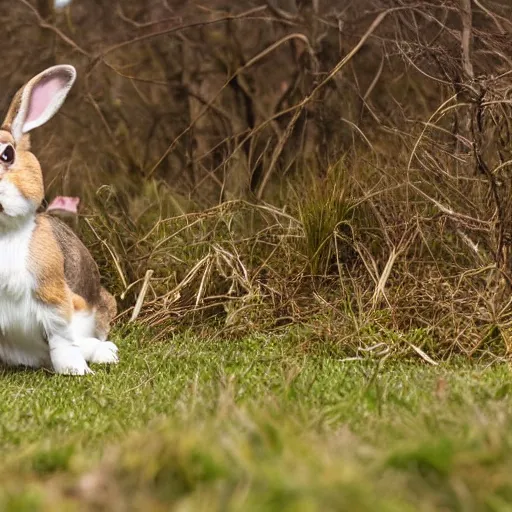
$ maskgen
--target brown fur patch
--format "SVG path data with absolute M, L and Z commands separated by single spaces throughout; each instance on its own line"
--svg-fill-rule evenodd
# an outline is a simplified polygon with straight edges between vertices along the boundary
M 45 214 L 42 215 L 51 226 L 53 235 L 64 257 L 65 276 L 69 286 L 74 293 L 82 297 L 86 302 L 92 306 L 96 306 L 100 300 L 100 275 L 96 264 L 89 252 L 74 232 L 61 220 L 53 216 Z
M 0 143 L 9 143 L 13 145 L 13 147 L 15 143 L 11 133 L 10 132 L 5 130 L 6 129 L 0 129 Z
M 0 143 L 11 143 L 16 149 L 16 154 L 14 163 L 9 167 L 3 177 L 12 183 L 26 199 L 31 199 L 37 204 L 41 203 L 44 197 L 44 188 L 41 168 L 37 159 L 28 149 L 27 145 L 23 142 L 16 146 L 15 142 L 11 133 L 4 129 L 0 129 Z M 22 140 L 26 142 L 24 137 Z
M 99 338 L 106 337 L 109 331 L 111 322 L 117 311 L 117 306 L 114 297 L 101 286 L 99 270 L 90 253 L 70 227 L 58 218 L 44 214 L 39 217 L 44 217 L 50 224 L 55 238 L 64 257 L 64 271 L 66 282 L 73 293 L 83 299 L 88 306 L 96 309 L 96 331 Z
M 18 150 L 16 153 L 16 158 L 13 165 L 9 169 L 9 171 L 5 174 L 3 179 L 10 181 L 20 192 L 25 198 L 33 200 L 36 204 L 40 204 L 44 197 L 44 189 L 41 169 L 38 161 L 34 155 L 28 151 Z
M 110 330 L 111 323 L 117 312 L 117 305 L 115 299 L 106 289 L 102 287 L 100 293 L 100 302 L 97 307 L 96 316 L 96 334 L 98 338 L 105 340 Z
M 13 122 L 16 116 L 19 111 L 21 104 L 22 95 L 24 87 L 23 85 L 16 93 L 12 100 L 8 111 L 2 125 L 2 130 L 10 131 Z
M 72 294 L 66 282 L 64 272 L 64 257 L 53 235 L 52 228 L 46 217 L 42 216 L 36 216 L 36 225 L 30 245 L 29 268 L 35 276 L 37 285 L 35 293 L 37 298 L 46 304 L 57 307 L 66 318 L 70 321 L 72 313 Z
M 90 309 L 87 303 L 84 298 L 76 294 L 72 294 L 72 300 L 73 310 L 76 311 L 86 311 Z

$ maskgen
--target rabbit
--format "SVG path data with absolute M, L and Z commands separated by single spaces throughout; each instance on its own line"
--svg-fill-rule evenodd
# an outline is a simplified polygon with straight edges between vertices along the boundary
M 49 68 L 34 77 L 15 94 L 0 130 L 0 361 L 7 365 L 51 369 L 58 374 L 83 375 L 93 373 L 87 363 L 118 363 L 118 350 L 115 344 L 107 340 L 111 322 L 117 311 L 115 298 L 101 286 L 98 268 L 92 256 L 71 228 L 55 216 L 37 211 L 44 198 L 43 176 L 39 162 L 30 151 L 29 132 L 50 120 L 62 105 L 76 78 L 76 69 L 69 65 L 58 65 Z

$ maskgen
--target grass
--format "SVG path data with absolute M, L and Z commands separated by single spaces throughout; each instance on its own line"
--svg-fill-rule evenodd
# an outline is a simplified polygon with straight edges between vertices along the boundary
M 256 336 L 238 341 L 200 340 L 184 335 L 163 343 L 150 343 L 147 332 L 128 331 L 116 333 L 121 345 L 121 363 L 114 368 L 97 367 L 95 376 L 79 379 L 51 375 L 43 371 L 3 371 L 0 393 L 2 464 L 0 510 L 248 510 L 509 510 L 512 497 L 512 375 L 507 364 L 486 365 L 454 359 L 435 367 L 419 362 L 345 361 L 334 351 L 307 349 L 289 336 Z
M 0 371 L 1 510 L 169 510 L 506 510 L 511 500 L 511 373 L 503 358 L 510 356 L 511 240 L 510 125 L 509 12 L 496 6 L 454 24 L 435 3 L 373 2 L 368 17 L 360 18 L 360 9 L 338 9 L 350 31 L 339 31 L 339 17 L 327 1 L 314 16 L 323 23 L 300 25 L 311 17 L 309 2 L 300 2 L 293 24 L 250 10 L 234 23 L 221 21 L 225 11 L 183 9 L 187 26 L 148 34 L 157 5 L 142 9 L 139 2 L 123 2 L 123 13 L 100 5 L 88 10 L 73 1 L 65 13 L 39 12 L 23 1 L 7 12 L 11 53 L 5 63 L 27 62 L 27 49 L 52 63 L 69 62 L 77 66 L 79 79 L 63 113 L 33 137 L 33 150 L 43 165 L 48 200 L 57 194 L 79 195 L 87 218 L 73 219 L 126 319 L 139 296 L 143 305 L 137 320 L 157 330 L 159 343 L 143 330 L 118 330 L 122 364 L 79 380 L 38 371 Z M 6 92 L 30 78 L 35 63 L 4 69 Z M 462 56 L 454 35 L 465 41 L 470 23 L 471 52 Z M 483 359 L 471 363 L 463 354 Z M 190 334 L 171 334 L 189 328 Z

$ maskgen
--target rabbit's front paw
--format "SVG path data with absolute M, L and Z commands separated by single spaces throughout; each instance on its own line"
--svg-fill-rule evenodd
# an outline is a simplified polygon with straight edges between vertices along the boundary
M 74 375 L 84 375 L 93 373 L 91 369 L 88 366 L 80 351 L 77 347 L 60 347 L 51 351 L 51 359 L 54 370 L 57 374 Z
M 113 364 L 118 362 L 118 350 L 117 346 L 113 343 L 109 341 L 103 341 L 98 343 L 90 360 L 91 363 Z

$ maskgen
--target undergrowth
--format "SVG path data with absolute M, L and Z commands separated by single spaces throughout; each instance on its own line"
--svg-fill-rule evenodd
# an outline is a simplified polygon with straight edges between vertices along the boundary
M 72 0 L 64 7 L 47 0 L 19 0 L 5 14 L 5 65 L 0 71 L 4 109 L 18 87 L 43 68 L 58 63 L 74 64 L 78 78 L 60 114 L 32 135 L 32 149 L 42 163 L 48 200 L 59 194 L 80 196 L 83 211 L 77 228 L 98 261 L 106 284 L 115 294 L 120 306 L 119 324 L 134 318 L 158 331 L 160 340 L 189 329 L 199 335 L 237 338 L 254 332 L 273 333 L 292 326 L 308 331 L 311 337 L 343 348 L 354 358 L 365 352 L 444 359 L 455 353 L 481 358 L 510 355 L 512 276 L 512 192 L 511 17 L 510 2 L 375 0 L 317 2 L 241 0 L 236 2 L 209 0 L 207 9 L 199 1 L 126 0 L 120 8 L 92 0 Z M 374 337 L 389 333 L 393 343 L 375 343 Z
M 358 194 L 353 169 L 342 163 L 332 166 L 326 176 L 308 177 L 309 186 L 298 180 L 286 185 L 286 206 L 278 207 L 267 203 L 233 200 L 205 209 L 174 194 L 166 185 L 147 185 L 144 195 L 126 199 L 128 205 L 136 204 L 137 212 L 123 207 L 115 187 L 103 187 L 90 211 L 96 211 L 79 223 L 79 231 L 101 265 L 106 285 L 115 292 L 121 307 L 120 323 L 134 318 L 159 331 L 159 339 L 188 328 L 199 334 L 236 338 L 253 332 L 270 333 L 295 325 L 306 330 L 317 339 L 324 339 L 354 355 L 366 350 L 398 354 L 419 353 L 428 358 L 443 359 L 453 354 L 508 356 L 510 345 L 510 319 L 507 275 L 487 256 L 468 253 L 466 243 L 435 216 L 422 218 L 407 211 L 400 213 L 407 203 L 395 203 L 387 212 L 372 196 Z M 372 341 L 373 333 L 395 333 L 396 340 L 415 338 L 417 345 L 398 342 L 382 347 Z M 384 218 L 396 209 L 396 217 Z

